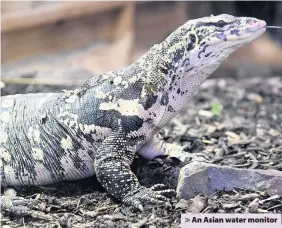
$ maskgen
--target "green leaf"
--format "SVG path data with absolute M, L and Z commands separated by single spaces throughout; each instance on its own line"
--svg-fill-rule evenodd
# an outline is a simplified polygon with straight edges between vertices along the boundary
M 212 109 L 212 113 L 217 116 L 221 116 L 221 113 L 223 109 L 223 106 L 222 105 L 217 103 L 213 101 L 211 104 Z

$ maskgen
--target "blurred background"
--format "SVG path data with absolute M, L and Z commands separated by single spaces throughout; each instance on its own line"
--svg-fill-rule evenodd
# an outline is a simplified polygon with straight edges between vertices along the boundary
M 99 75 L 107 71 L 121 68 L 133 62 L 143 54 L 152 46 L 166 38 L 170 33 L 189 19 L 224 13 L 240 16 L 251 16 L 265 20 L 270 25 L 282 26 L 282 2 L 274 1 L 219 1 L 184 1 L 157 2 L 151 1 L 134 2 L 126 1 L 88 1 L 83 2 L 65 1 L 1 1 L 1 30 L 2 34 L 1 48 L 2 62 L 1 74 L 2 78 L 1 87 L 5 88 L 5 84 L 26 85 L 32 84 L 64 87 L 77 85 L 94 75 Z M 248 77 L 259 76 L 268 77 L 282 73 L 282 29 L 269 29 L 265 34 L 250 44 L 243 47 L 234 54 L 214 73 L 212 77 Z M 15 91 L 8 91 L 2 90 L 2 94 L 19 92 L 17 86 Z M 20 93 L 30 92 L 26 90 Z M 43 92 L 41 88 L 37 89 Z

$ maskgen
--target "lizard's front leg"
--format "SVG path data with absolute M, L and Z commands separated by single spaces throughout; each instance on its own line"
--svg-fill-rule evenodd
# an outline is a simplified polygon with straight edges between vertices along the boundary
M 98 151 L 94 166 L 97 178 L 100 182 L 107 190 L 110 194 L 119 199 L 125 204 L 133 206 L 143 211 L 143 203 L 146 202 L 160 203 L 165 201 L 168 199 L 163 195 L 174 193 L 174 190 L 169 189 L 165 190 L 163 189 L 164 185 L 156 185 L 148 189 L 148 188 L 141 186 L 137 178 L 131 170 L 130 165 L 134 158 L 137 148 L 139 142 L 140 144 L 140 139 L 135 139 L 127 137 L 125 133 L 114 132 L 105 139 Z
M 142 147 L 138 152 L 141 156 L 147 159 L 152 159 L 158 156 L 163 155 L 167 155 L 171 157 L 175 157 L 179 159 L 179 160 L 183 162 L 187 160 L 187 158 L 191 158 L 194 156 L 193 155 L 189 153 L 184 151 L 182 146 L 174 144 L 168 143 L 167 143 L 161 139 L 161 137 L 157 134 Z

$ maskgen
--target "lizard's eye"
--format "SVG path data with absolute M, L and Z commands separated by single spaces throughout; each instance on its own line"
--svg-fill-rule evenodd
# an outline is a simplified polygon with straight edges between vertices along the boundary
M 227 23 L 225 21 L 221 20 L 219 20 L 217 24 L 218 27 L 224 27 Z

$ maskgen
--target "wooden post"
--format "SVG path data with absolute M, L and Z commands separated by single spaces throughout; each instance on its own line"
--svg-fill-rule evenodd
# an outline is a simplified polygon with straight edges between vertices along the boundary
M 175 14 L 177 22 L 179 22 L 179 26 L 187 21 L 188 18 L 187 13 L 187 8 L 188 2 L 184 1 L 178 1 L 174 9 L 175 10 Z
M 132 62 L 133 49 L 135 34 L 135 2 L 128 2 L 128 4 L 123 7 L 113 27 L 112 42 L 115 43 L 114 52 L 115 50 L 116 54 L 112 56 L 118 56 L 119 59 L 116 59 L 116 61 L 120 61 L 125 63 L 128 64 Z

